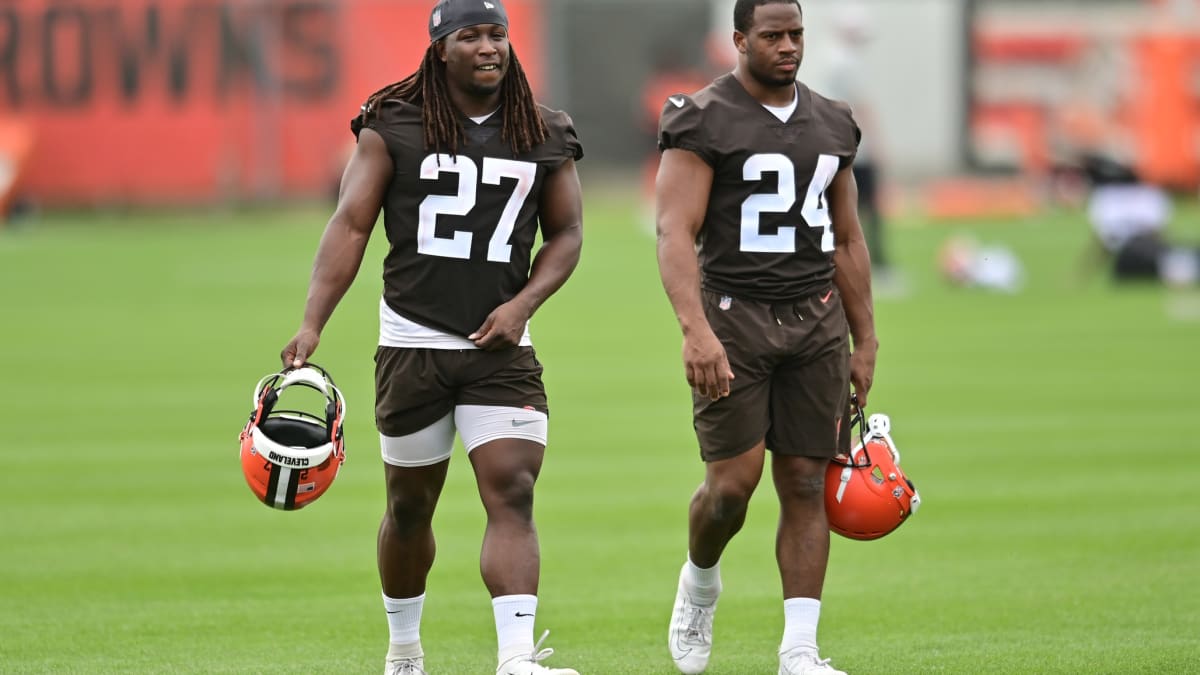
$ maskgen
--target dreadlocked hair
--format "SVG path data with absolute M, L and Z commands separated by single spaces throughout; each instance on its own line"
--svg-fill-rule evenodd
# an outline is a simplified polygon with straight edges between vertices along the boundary
M 378 90 L 369 97 L 361 115 L 364 124 L 373 116 L 377 117 L 385 99 L 398 99 L 422 107 L 424 145 L 427 150 L 445 151 L 454 156 L 465 142 L 465 130 L 450 98 L 447 85 L 445 65 L 437 55 L 435 48 L 436 43 L 431 43 L 418 70 L 402 80 Z M 549 132 L 538 108 L 524 71 L 514 50 L 510 48 L 510 62 L 501 86 L 502 140 L 507 141 L 515 155 L 523 154 L 547 139 Z

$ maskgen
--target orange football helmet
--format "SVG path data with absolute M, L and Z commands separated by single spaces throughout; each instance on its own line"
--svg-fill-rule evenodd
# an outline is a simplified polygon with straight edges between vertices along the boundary
M 825 504 L 831 530 L 845 537 L 858 540 L 870 540 L 882 537 L 897 529 L 920 505 L 920 496 L 913 484 L 899 467 L 900 455 L 890 435 L 890 418 L 883 414 L 872 414 L 864 424 L 862 412 L 860 408 L 853 417 L 851 428 L 858 425 L 861 442 L 847 455 L 838 455 L 829 464 L 826 475 Z
M 261 502 L 275 509 L 296 510 L 314 502 L 330 487 L 345 459 L 343 429 L 346 407 L 340 391 L 326 371 L 311 362 L 300 368 L 289 369 L 263 377 L 255 387 L 253 397 L 254 408 L 240 436 L 240 455 L 243 472 L 248 485 Z M 315 390 L 324 396 L 325 405 L 319 414 L 278 407 L 282 392 L 294 385 Z

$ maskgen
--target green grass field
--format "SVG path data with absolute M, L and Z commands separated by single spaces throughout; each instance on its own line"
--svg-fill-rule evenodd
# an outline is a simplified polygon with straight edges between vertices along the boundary
M 372 351 L 376 339 L 381 230 L 356 285 L 336 313 L 314 360 L 331 369 L 349 398 L 348 460 L 337 483 L 317 505 L 296 513 L 275 512 L 256 502 L 240 476 L 236 445 L 256 379 L 278 367 L 277 353 L 298 325 L 312 256 L 328 206 L 199 213 L 57 214 L 0 233 L 0 360 L 3 473 L 0 485 L 0 668 L 5 673 L 380 673 L 387 637 L 373 553 L 384 488 L 372 413 Z M 1080 282 L 1075 266 L 1086 235 L 1081 215 L 1064 213 L 1023 221 L 945 225 L 902 221 L 891 231 L 895 254 L 908 276 L 910 294 L 876 302 L 882 348 L 871 408 L 891 414 L 905 468 L 924 496 L 923 510 L 895 534 L 873 543 L 834 539 L 820 634 L 823 654 L 850 673 L 1195 673 L 1200 671 L 1200 459 L 1196 386 L 1200 372 L 1200 296 L 1148 287 L 1114 288 L 1100 278 Z M 701 475 L 680 361 L 678 332 L 657 278 L 652 240 L 640 229 L 629 194 L 589 192 L 584 259 L 572 281 L 535 316 L 533 329 L 551 396 L 551 440 L 536 502 L 544 563 L 538 632 L 550 627 L 555 662 L 594 675 L 674 673 L 664 642 L 676 578 L 685 550 L 685 506 Z M 465 456 L 457 454 L 436 520 L 439 549 L 426 600 L 423 641 L 431 674 L 493 673 L 495 634 L 477 562 L 483 519 Z M 712 675 L 774 673 L 783 617 L 772 546 L 777 509 L 765 479 L 744 528 L 723 559 L 725 591 L 717 617 Z M 948 234 L 961 231 L 1013 247 L 1027 266 L 1027 288 L 1012 297 L 945 287 L 934 270 L 935 251 Z M 1182 213 L 1195 236 L 1196 209 Z

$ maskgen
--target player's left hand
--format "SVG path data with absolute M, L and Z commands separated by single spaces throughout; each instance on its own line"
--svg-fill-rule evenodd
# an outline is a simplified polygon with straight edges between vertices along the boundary
M 525 327 L 530 317 L 530 313 L 522 303 L 512 300 L 499 306 L 491 312 L 480 327 L 475 332 L 468 336 L 480 349 L 491 351 L 511 348 L 518 345 L 524 333 Z
M 871 340 L 856 344 L 850 358 L 850 377 L 857 400 L 858 405 L 865 408 L 867 404 L 868 394 L 872 385 L 878 349 L 878 341 Z

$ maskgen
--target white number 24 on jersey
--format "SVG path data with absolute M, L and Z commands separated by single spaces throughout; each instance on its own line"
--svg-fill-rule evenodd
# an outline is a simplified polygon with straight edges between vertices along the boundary
M 458 189 L 455 195 L 429 195 L 420 203 L 419 211 L 417 251 L 421 254 L 463 259 L 470 259 L 473 236 L 472 232 L 457 230 L 449 237 L 439 237 L 436 232 L 438 214 L 465 216 L 475 207 L 477 200 L 477 187 L 480 182 L 480 169 L 471 158 L 460 155 L 455 157 L 445 154 L 431 154 L 425 158 L 420 167 L 420 177 L 425 180 L 435 180 L 443 173 L 458 174 Z M 488 245 L 487 260 L 491 262 L 508 263 L 511 258 L 511 246 L 508 241 L 512 234 L 519 214 L 535 182 L 537 166 L 533 163 L 487 157 L 482 160 L 482 184 L 501 185 L 501 178 L 513 178 L 517 182 L 507 202 Z
M 743 202 L 741 213 L 740 250 L 747 252 L 776 253 L 794 253 L 796 249 L 796 226 L 779 227 L 774 235 L 761 232 L 760 213 L 788 213 L 796 202 L 795 166 L 785 154 L 763 153 L 750 156 L 743 165 L 743 178 L 747 181 L 759 182 L 765 173 L 777 173 L 779 186 L 775 193 L 763 193 L 751 195 Z M 801 209 L 802 217 L 809 227 L 822 229 L 821 250 L 828 253 L 834 250 L 834 237 L 828 205 L 824 193 L 838 171 L 839 157 L 821 154 Z

